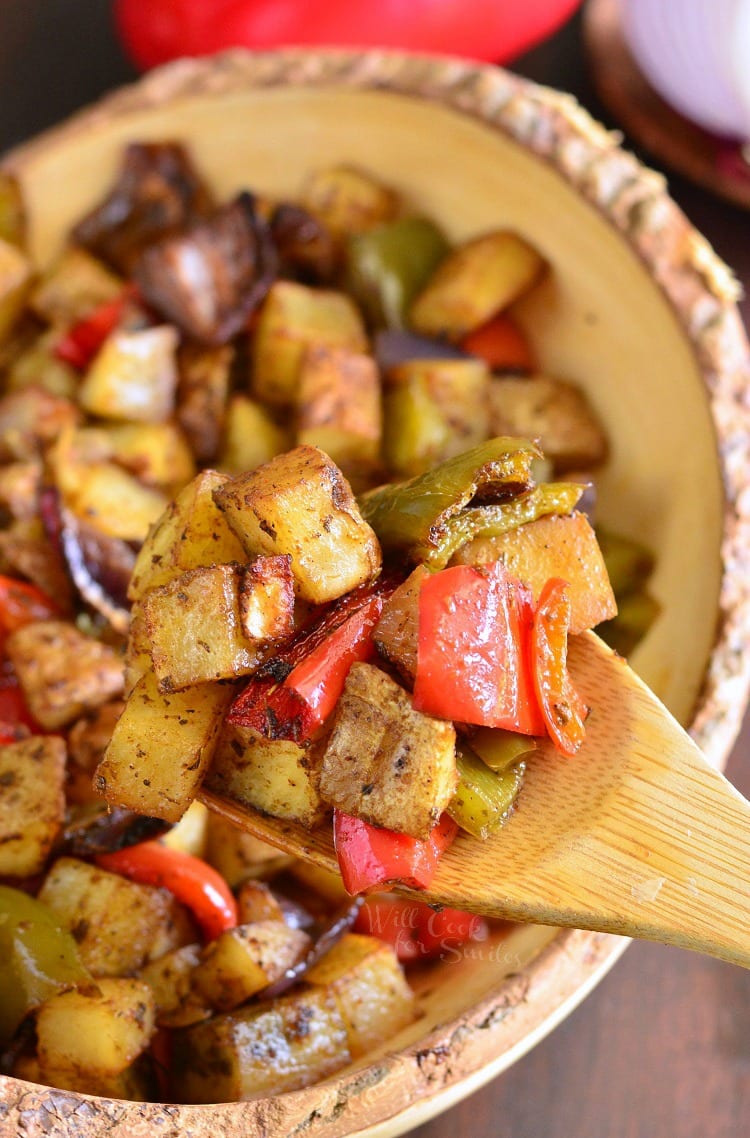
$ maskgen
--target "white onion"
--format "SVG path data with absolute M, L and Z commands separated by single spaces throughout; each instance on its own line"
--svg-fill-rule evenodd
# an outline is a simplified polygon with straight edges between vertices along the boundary
M 621 0 L 623 33 L 638 65 L 657 92 L 679 112 L 713 133 L 743 140 L 750 140 L 750 0 Z

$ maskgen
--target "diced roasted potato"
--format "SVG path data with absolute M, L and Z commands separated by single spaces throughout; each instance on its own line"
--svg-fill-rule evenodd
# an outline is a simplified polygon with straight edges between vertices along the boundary
M 201 960 L 193 974 L 193 985 L 218 1011 L 229 1011 L 238 1007 L 258 992 L 277 980 L 304 956 L 310 945 L 310 938 L 301 930 L 291 928 L 279 920 L 271 919 L 238 926 L 222 933 L 204 948 Z
M 194 970 L 200 961 L 201 949 L 200 944 L 188 944 L 168 952 L 141 968 L 138 978 L 148 985 L 153 995 L 155 1006 L 155 1019 L 157 1026 L 176 1028 L 200 1022 L 211 1015 L 213 1009 L 207 1000 L 193 988 L 192 980 Z
M 384 602 L 380 617 L 373 634 L 374 639 L 381 656 L 409 682 L 413 682 L 417 667 L 418 640 L 419 594 L 423 580 L 429 571 L 421 564 L 410 575 Z
M 593 627 L 617 614 L 617 605 L 609 581 L 605 564 L 593 530 L 585 515 L 575 512 L 571 515 L 544 517 L 512 530 L 498 537 L 477 538 L 464 545 L 452 559 L 452 563 L 476 565 L 501 560 L 511 574 L 528 584 L 536 600 L 549 577 L 558 577 L 568 581 L 571 606 L 571 633 L 576 634 Z
M 40 1070 L 44 1074 L 51 1070 L 66 1077 L 64 1085 L 70 1085 L 69 1080 L 82 1090 L 90 1090 L 92 1078 L 115 1075 L 123 1071 L 148 1047 L 155 1027 L 153 996 L 148 985 L 134 978 L 106 978 L 98 983 L 98 993 L 72 990 L 55 995 L 44 1003 L 37 1014 L 36 1021 Z
M 182 574 L 166 585 L 149 590 L 142 598 L 142 609 L 145 632 L 160 692 L 175 692 L 200 684 L 237 677 L 252 671 L 262 659 L 260 647 L 267 638 L 252 640 L 246 634 L 240 615 L 240 592 L 243 587 L 244 569 L 235 563 L 194 569 Z
M 110 335 L 92 362 L 82 381 L 78 396 L 81 406 L 92 414 L 107 418 L 156 423 L 164 421 L 173 411 L 177 379 L 176 352 L 178 337 L 176 329 L 169 324 L 134 331 L 120 330 Z
M 41 872 L 63 824 L 65 807 L 64 787 L 66 752 L 64 741 L 58 736 L 32 736 L 26 739 L 0 746 L 0 875 L 23 877 Z
M 253 1005 L 213 1018 L 178 1033 L 174 1038 L 175 1092 L 187 1103 L 243 1101 L 262 1095 L 273 1095 L 307 1086 L 333 1073 L 351 1061 L 344 1023 L 335 1001 L 324 989 L 311 989 L 276 999 L 272 1003 Z
M 248 879 L 273 873 L 287 865 L 291 859 L 273 846 L 241 830 L 235 825 L 211 810 L 208 818 L 207 839 L 205 857 L 221 874 L 233 889 Z
M 305 351 L 314 344 L 343 347 L 355 352 L 365 351 L 367 339 L 360 313 L 348 295 L 342 292 L 311 288 L 292 281 L 277 281 L 270 289 L 261 309 L 253 340 L 252 384 L 254 395 L 274 405 L 293 404 L 297 396 L 300 371 Z
M 375 226 L 391 220 L 397 215 L 400 203 L 397 194 L 363 170 L 345 165 L 339 165 L 318 170 L 310 177 L 303 189 L 302 203 L 334 233 L 341 236 L 365 231 Z
M 0 399 L 0 461 L 32 460 L 39 456 L 47 445 L 57 438 L 64 429 L 77 423 L 80 418 L 80 412 L 69 399 L 51 394 L 39 385 L 30 385 L 21 390 L 11 392 Z
M 127 698 L 131 695 L 137 683 L 144 674 L 152 670 L 152 664 L 150 650 L 150 645 L 147 634 L 142 600 L 135 600 L 131 607 L 129 632 L 124 655 L 124 688 L 123 693 Z
M 239 887 L 236 898 L 238 909 L 239 925 L 248 925 L 256 922 L 273 921 L 284 922 L 284 913 L 279 902 L 268 885 L 263 881 L 247 879 Z
M 275 817 L 298 820 L 301 824 L 311 827 L 321 821 L 326 812 L 318 793 L 315 763 L 308 750 L 291 741 L 266 739 L 249 728 L 226 725 L 206 778 L 206 787 Z
M 494 231 L 472 239 L 445 257 L 411 307 L 410 316 L 411 327 L 422 334 L 458 340 L 511 303 L 536 283 L 544 268 L 544 262 L 538 251 L 519 235 L 509 231 Z
M 106 434 L 111 443 L 113 458 L 148 486 L 160 487 L 171 495 L 180 491 L 196 474 L 195 460 L 184 434 L 174 422 L 158 423 L 122 423 L 106 427 Z
M 136 684 L 116 725 L 107 750 L 96 771 L 94 778 L 96 788 L 111 805 L 121 805 L 140 813 L 174 822 L 184 814 L 196 794 L 211 758 L 218 734 L 224 709 L 232 693 L 230 685 L 204 684 L 186 691 L 164 694 L 158 691 L 156 676 L 146 672 Z
M 115 725 L 125 704 L 119 699 L 104 704 L 78 720 L 70 729 L 68 736 L 68 749 L 70 759 L 87 771 L 92 772 L 105 751 Z
M 40 388 L 51 395 L 75 401 L 79 384 L 79 375 L 73 367 L 56 356 L 55 349 L 61 335 L 59 328 L 53 327 L 38 335 L 25 344 L 13 360 L 8 369 L 5 382 L 7 392 L 19 391 L 30 386 Z
M 409 694 L 375 666 L 357 662 L 351 668 L 334 716 L 333 726 L 323 752 L 320 774 L 320 792 L 323 799 L 346 813 L 357 815 L 371 823 L 422 838 L 428 837 L 456 788 L 455 729 L 451 722 L 433 718 L 413 709 Z
M 607 454 L 607 439 L 602 427 L 581 389 L 573 384 L 544 376 L 526 377 L 493 377 L 490 388 L 490 426 L 492 434 L 508 434 L 537 439 L 546 457 L 552 461 L 556 470 L 567 470 L 593 467 L 603 462 Z
M 249 554 L 287 554 L 291 556 L 297 597 L 318 604 L 335 599 L 357 586 L 374 578 L 381 565 L 380 547 L 374 532 L 362 518 L 350 487 L 334 463 L 318 448 L 301 446 L 242 476 L 236 478 L 216 490 L 214 499 Z
M 297 398 L 297 443 L 318 447 L 327 453 L 349 478 L 362 478 L 373 472 L 378 462 L 382 429 L 380 378 L 374 358 L 366 354 L 328 345 L 312 345 L 305 354 L 301 368 Z
M 16 246 L 0 238 L 0 341 L 5 340 L 23 309 L 32 279 L 32 266 L 25 254 Z
M 417 360 L 402 363 L 389 371 L 384 397 L 384 423 L 383 455 L 388 468 L 396 475 L 410 477 L 423 472 L 438 463 L 480 444 L 489 437 L 488 408 L 490 376 L 485 364 L 477 359 Z
M 98 259 L 79 247 L 69 245 L 34 287 L 29 299 L 30 307 L 47 323 L 59 326 L 71 324 L 90 314 L 93 309 L 116 298 L 122 293 L 125 282 Z
M 161 839 L 162 844 L 170 848 L 178 850 L 200 858 L 204 858 L 207 841 L 209 810 L 204 804 L 196 799 L 192 802 L 184 815 Z
M 383 941 L 374 937 L 348 933 L 323 956 L 305 975 L 309 983 L 322 987 L 334 996 L 346 1027 L 349 1049 L 354 1059 L 383 1043 L 416 1018 L 416 1001 L 393 949 Z
M 245 560 L 244 549 L 213 500 L 212 492 L 229 481 L 226 476 L 207 469 L 195 477 L 165 509 L 148 534 L 136 561 L 128 592 L 129 599 L 136 601 L 149 589 L 166 584 L 186 571 L 200 567 Z
M 266 408 L 259 403 L 243 395 L 237 394 L 231 397 L 227 409 L 220 451 L 219 464 L 221 470 L 231 474 L 239 474 L 257 467 L 288 449 L 290 442 L 290 432 L 275 422 Z
M 76 940 L 82 961 L 95 977 L 129 975 L 171 950 L 195 939 L 194 930 L 185 911 L 167 890 L 137 883 L 76 858 L 62 856 L 53 864 L 40 890 L 39 899 L 48 905 Z
M 24 521 L 34 521 L 38 516 L 38 505 L 43 473 L 43 465 L 39 459 L 29 459 L 25 461 L 11 462 L 0 466 L 0 504 L 14 519 Z
M 259 556 L 244 570 L 239 587 L 239 605 L 240 623 L 246 637 L 252 642 L 262 645 L 290 636 L 294 628 L 294 588 L 290 555 L 281 554 L 272 556 Z
M 231 345 L 210 348 L 192 344 L 181 346 L 177 358 L 179 376 L 176 413 L 177 419 L 197 460 L 204 465 L 216 460 L 224 427 L 230 384 L 231 367 L 235 352 Z
M 53 730 L 76 720 L 85 712 L 107 702 L 123 691 L 123 672 L 122 661 L 111 647 L 79 632 L 72 624 L 64 621 L 37 621 L 22 627 L 12 634 L 6 642 L 6 650 L 15 670 L 34 718 L 45 728 Z

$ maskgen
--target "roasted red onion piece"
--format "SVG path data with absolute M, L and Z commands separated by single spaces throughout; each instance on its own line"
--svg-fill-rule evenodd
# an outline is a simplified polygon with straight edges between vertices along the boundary
M 386 329 L 377 332 L 375 336 L 374 348 L 376 360 L 381 370 L 385 372 L 398 365 L 412 360 L 471 359 L 469 355 L 446 341 L 423 336 L 401 329 Z
M 93 811 L 71 822 L 65 827 L 57 853 L 83 858 L 116 851 L 161 836 L 171 828 L 171 824 L 158 819 L 138 815 L 119 806 L 110 810 L 103 804 Z
M 207 345 L 219 345 L 227 342 L 244 328 L 251 313 L 261 302 L 277 274 L 278 257 L 268 224 L 256 214 L 252 195 L 243 193 L 233 202 L 217 211 L 207 220 L 195 223 L 184 233 L 167 238 L 145 250 L 135 269 L 135 279 L 146 302 L 166 320 L 176 325 L 191 339 Z
M 336 270 L 338 259 L 335 245 L 331 235 L 323 224 L 302 207 L 291 203 L 280 203 L 274 210 L 270 219 L 271 234 L 278 251 L 280 262 L 279 275 L 298 279 L 305 283 L 316 284 L 331 283 Z
M 213 206 L 210 194 L 192 165 L 186 152 L 179 143 L 133 143 L 126 148 L 124 161 L 115 185 L 101 204 L 79 222 L 73 231 L 73 239 L 125 275 L 129 275 L 144 248 L 167 235 L 180 231 L 197 218 L 206 215 Z

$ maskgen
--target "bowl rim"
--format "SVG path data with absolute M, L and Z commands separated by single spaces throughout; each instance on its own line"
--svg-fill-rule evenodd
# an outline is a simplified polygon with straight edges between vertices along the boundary
M 723 563 L 716 638 L 689 728 L 711 763 L 722 767 L 738 733 L 750 689 L 750 559 L 750 410 L 744 402 L 750 376 L 747 341 L 737 307 L 739 288 L 733 276 L 667 193 L 665 179 L 621 148 L 620 137 L 597 123 L 571 96 L 537 84 L 498 67 L 447 57 L 389 51 L 289 50 L 257 53 L 236 49 L 215 56 L 174 61 L 109 94 L 4 156 L 0 168 L 13 176 L 42 147 L 63 142 L 103 121 L 194 97 L 220 97 L 249 88 L 342 86 L 352 89 L 389 92 L 438 103 L 510 137 L 548 164 L 619 232 L 644 263 L 664 294 L 697 358 L 707 391 L 724 485 Z M 64 1128 L 74 1113 L 88 1138 L 126 1120 L 131 1138 L 153 1133 L 154 1125 L 187 1126 L 197 1136 L 261 1127 L 263 1133 L 286 1134 L 309 1128 L 320 1138 L 349 1134 L 397 1134 L 428 1119 L 488 1081 L 542 1038 L 590 991 L 627 946 L 625 937 L 561 929 L 530 963 L 498 985 L 458 1022 L 445 1023 L 411 1046 L 302 1090 L 252 1102 L 199 1106 L 130 1103 L 86 1096 L 0 1076 L 0 1127 L 23 1119 L 29 1134 L 49 1133 L 50 1115 Z M 502 1024 L 502 1053 L 486 1064 L 488 1037 L 500 1041 Z M 376 1112 L 386 1088 L 390 1105 L 381 1115 Z

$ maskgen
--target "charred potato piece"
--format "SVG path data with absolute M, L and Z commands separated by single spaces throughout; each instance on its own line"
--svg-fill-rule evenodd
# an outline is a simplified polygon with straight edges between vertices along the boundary
M 551 460 L 556 470 L 584 469 L 601 464 L 607 456 L 607 439 L 602 427 L 581 389 L 573 384 L 544 376 L 493 378 L 490 390 L 490 426 L 492 434 L 509 434 L 538 439 L 545 456 Z
M 137 883 L 76 858 L 62 856 L 52 866 L 39 893 L 39 899 L 48 905 L 76 940 L 82 961 L 94 976 L 120 976 L 134 973 L 149 961 L 157 959 L 166 952 L 195 939 L 194 931 L 185 911 L 168 891 Z
M 443 336 L 451 340 L 459 340 L 515 300 L 532 286 L 542 274 L 544 262 L 538 251 L 517 234 L 509 231 L 495 231 L 470 240 L 445 257 L 411 307 L 410 323 L 414 330 L 427 336 Z
M 285 923 L 284 913 L 279 902 L 268 885 L 263 881 L 248 879 L 241 884 L 237 892 L 237 902 L 240 925 L 248 925 L 257 922 L 273 921 Z
M 34 312 L 49 324 L 60 326 L 72 324 L 90 314 L 93 309 L 120 296 L 125 282 L 99 260 L 83 249 L 76 247 L 68 247 L 34 287 L 29 299 L 29 303 Z
M 219 457 L 219 468 L 229 474 L 239 474 L 252 470 L 287 450 L 290 444 L 290 432 L 275 422 L 266 408 L 259 403 L 245 396 L 238 394 L 231 397 L 227 409 Z
M 317 344 L 346 348 L 355 352 L 366 351 L 367 341 L 361 315 L 348 294 L 332 290 L 314 289 L 295 282 L 277 281 L 271 288 L 262 306 L 253 338 L 252 389 L 256 397 L 273 405 L 292 405 L 297 397 L 300 372 L 305 353 L 310 346 Z
M 197 461 L 204 464 L 216 461 L 225 424 L 227 403 L 230 389 L 230 376 L 235 350 L 230 344 L 211 348 L 187 343 L 178 350 L 178 371 L 179 377 L 176 408 L 176 417 Z
M 394 1034 L 416 1018 L 416 1001 L 393 949 L 383 941 L 374 937 L 348 933 L 306 972 L 307 983 L 322 987 L 334 997 L 346 1027 L 348 1044 L 352 1057 L 356 1058 L 392 1038 Z
M 237 926 L 222 933 L 203 949 L 202 957 L 193 974 L 192 982 L 197 991 L 218 1011 L 229 1011 L 238 1007 L 264 988 L 278 979 L 304 956 L 310 945 L 310 938 L 301 930 L 292 928 L 277 920 L 271 919 Z
M 266 739 L 249 728 L 226 725 L 206 778 L 207 788 L 275 817 L 295 820 L 308 827 L 314 827 L 327 813 L 318 795 L 316 761 L 309 751 L 293 741 Z
M 181 1100 L 189 1103 L 243 1101 L 263 1095 L 271 1095 L 305 1087 L 333 1073 L 351 1061 L 344 1023 L 335 1001 L 324 989 L 310 989 L 277 999 L 267 1004 L 252 1005 L 211 1019 L 180 1032 L 174 1039 L 175 1089 Z
M 365 231 L 395 218 L 399 210 L 399 200 L 397 194 L 364 171 L 347 165 L 338 165 L 317 171 L 307 180 L 302 196 L 303 204 L 336 235 L 344 236 Z
M 122 661 L 111 647 L 79 632 L 72 624 L 62 621 L 38 621 L 20 628 L 9 637 L 6 643 L 6 650 L 15 670 L 34 718 L 45 728 L 54 730 L 79 718 L 84 712 L 100 706 L 121 693 L 123 688 Z
M 455 728 L 450 722 L 433 718 L 413 709 L 409 694 L 375 666 L 356 662 L 351 668 L 334 716 L 333 726 L 322 755 L 320 774 L 320 792 L 323 799 L 340 810 L 360 817 L 370 823 L 422 838 L 428 837 L 455 791 L 457 781 L 455 755 Z
M 585 515 L 575 512 L 571 515 L 544 517 L 512 530 L 498 537 L 477 538 L 463 546 L 454 556 L 451 563 L 475 565 L 501 560 L 513 577 L 518 578 L 530 587 L 536 600 L 549 577 L 559 577 L 568 582 L 571 605 L 570 633 L 577 634 L 615 616 L 617 605 L 608 577 L 606 567 L 593 530 Z
M 206 684 L 181 692 L 163 694 L 158 689 L 156 677 L 147 672 L 137 682 L 116 725 L 107 750 L 96 771 L 94 778 L 96 788 L 111 805 L 120 805 L 149 816 L 175 822 L 183 815 L 196 795 L 215 746 L 224 709 L 232 693 L 231 686 Z
M 214 500 L 249 554 L 290 554 L 297 597 L 318 604 L 333 600 L 377 575 L 381 562 L 380 548 L 374 532 L 362 518 L 350 487 L 334 463 L 321 450 L 303 445 L 216 489 Z
M 213 500 L 212 492 L 223 486 L 228 480 L 226 476 L 211 470 L 205 470 L 196 476 L 163 511 L 148 534 L 136 560 L 128 592 L 130 601 L 137 601 L 149 589 L 166 584 L 188 570 L 223 562 L 244 561 L 245 557 L 244 549 Z
M 108 418 L 149 423 L 161 423 L 173 413 L 177 378 L 176 355 L 178 336 L 176 329 L 168 324 L 132 331 L 125 330 L 115 331 L 106 340 L 87 371 L 80 387 L 78 396 L 81 406 L 92 415 Z
M 66 752 L 64 741 L 58 736 L 34 736 L 14 743 L 6 743 L 0 747 L 0 875 L 21 877 L 41 873 L 64 821 L 65 802 L 64 791 Z
M 153 998 L 149 986 L 134 978 L 108 978 L 98 981 L 98 991 L 85 992 L 73 990 L 52 996 L 40 1008 L 36 1018 L 40 1070 L 43 1075 L 53 1071 L 58 1080 L 55 1084 L 90 1092 L 91 1080 L 120 1074 L 148 1047 L 155 1027 Z

